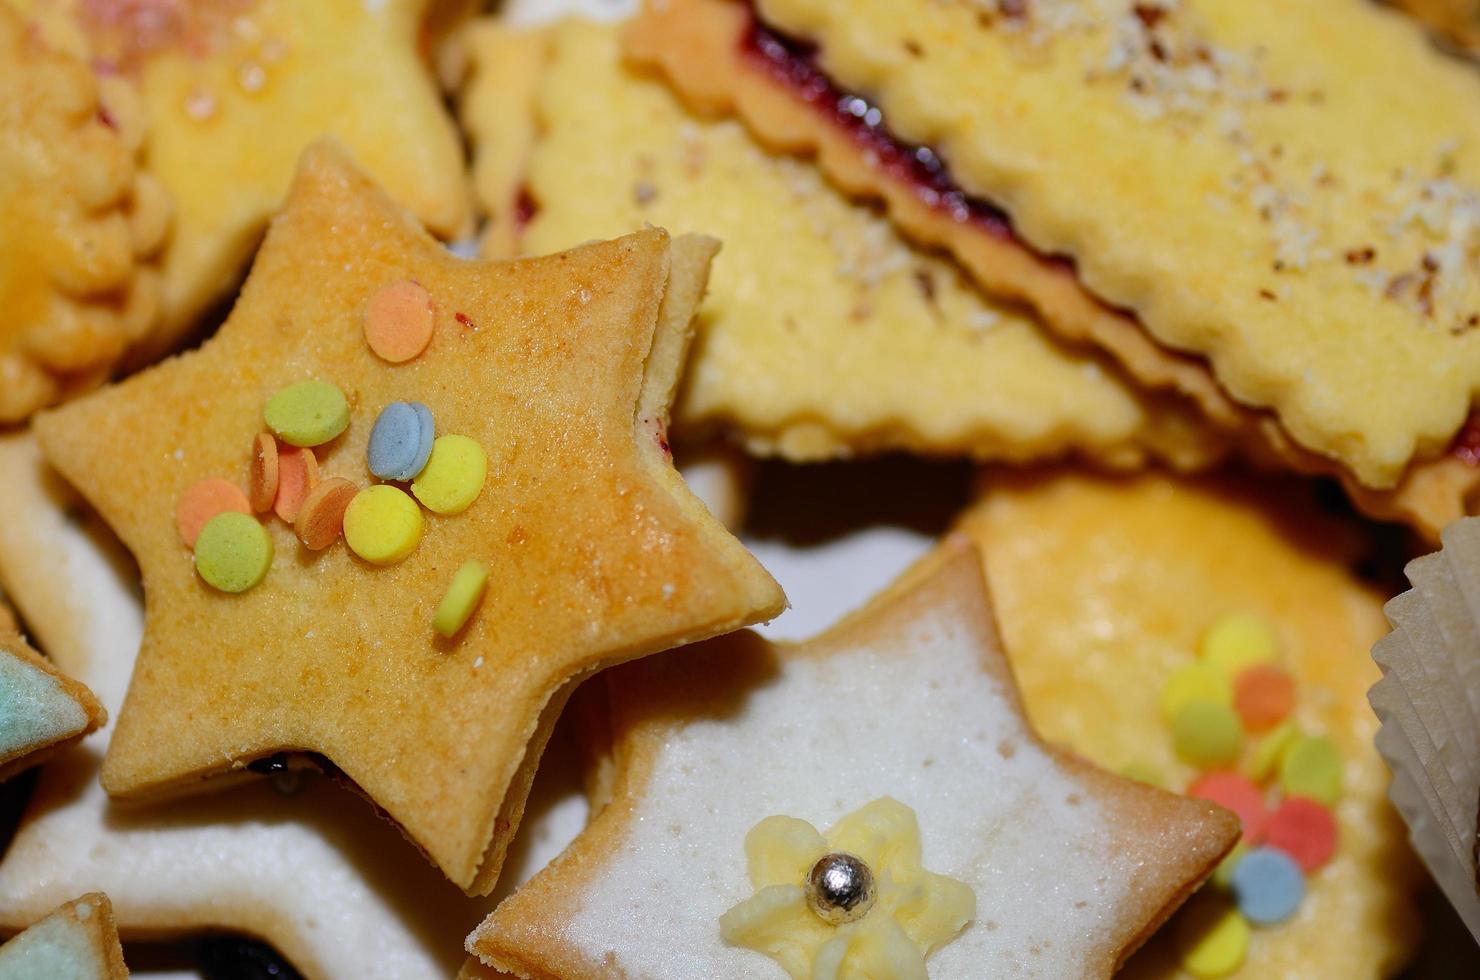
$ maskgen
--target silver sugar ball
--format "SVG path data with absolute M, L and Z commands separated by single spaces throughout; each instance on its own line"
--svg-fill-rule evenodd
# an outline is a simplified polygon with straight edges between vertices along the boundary
M 848 853 L 834 852 L 820 858 L 807 875 L 806 894 L 813 912 L 829 924 L 840 925 L 862 918 L 872 907 L 876 897 L 874 879 L 871 871 L 863 861 Z

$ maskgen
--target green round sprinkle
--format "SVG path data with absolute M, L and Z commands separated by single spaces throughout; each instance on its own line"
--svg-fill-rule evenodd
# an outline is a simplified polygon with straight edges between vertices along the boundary
M 469 560 L 459 568 L 436 610 L 432 621 L 434 629 L 445 637 L 452 637 L 465 625 L 482 595 L 487 584 L 488 568 L 478 561 Z
M 264 418 L 269 429 L 286 443 L 299 447 L 314 447 L 330 441 L 342 433 L 349 424 L 350 412 L 346 398 L 336 386 L 321 381 L 311 380 L 289 385 L 276 393 L 265 403 Z
M 206 523 L 196 541 L 194 556 L 197 572 L 206 583 L 223 592 L 242 593 L 262 582 L 272 562 L 273 548 L 270 534 L 255 517 L 237 512 L 222 512 Z
M 1322 736 L 1300 736 L 1292 742 L 1281 758 L 1279 766 L 1279 783 L 1285 795 L 1306 797 L 1329 807 L 1336 803 L 1342 792 L 1342 762 L 1339 751 L 1330 739 Z
M 1172 724 L 1173 745 L 1177 755 L 1185 761 L 1203 770 L 1228 767 L 1237 759 L 1242 743 L 1243 734 L 1239 717 L 1231 706 L 1207 699 L 1195 699 L 1186 703 L 1177 714 Z

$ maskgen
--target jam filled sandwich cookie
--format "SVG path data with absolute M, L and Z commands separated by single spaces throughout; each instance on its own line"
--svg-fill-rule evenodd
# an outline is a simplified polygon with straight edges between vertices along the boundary
M 698 336 L 675 418 L 685 433 L 723 428 L 755 452 L 803 461 L 896 449 L 1017 460 L 1077 453 L 1120 465 L 1137 464 L 1150 452 L 1187 466 L 1204 463 L 1222 447 L 1192 411 L 1177 410 L 1170 399 L 1143 396 L 1093 355 L 1064 349 L 1022 312 L 987 300 L 953 263 L 909 246 L 883 218 L 839 195 L 808 162 L 765 151 L 734 120 L 706 120 L 689 112 L 660 81 L 621 63 L 616 26 L 568 20 L 543 33 L 513 31 L 496 22 L 479 22 L 471 37 L 471 79 L 460 111 L 477 151 L 477 190 L 495 217 L 484 251 L 536 254 L 653 225 L 714 234 L 724 240 L 698 320 Z
M 458 968 L 463 938 L 492 907 L 488 899 L 469 899 L 406 846 L 395 828 L 330 780 L 291 770 L 289 759 L 269 758 L 255 768 L 273 776 L 157 807 L 125 808 L 110 803 L 97 778 L 109 727 L 96 738 L 42 766 L 11 843 L 0 858 L 0 930 L 17 931 L 73 896 L 95 887 L 111 896 L 119 929 L 127 937 L 194 936 L 225 931 L 258 937 L 272 945 L 308 980 L 381 976 L 419 980 L 444 980 Z M 139 650 L 144 614 L 137 570 L 105 526 L 44 462 L 30 434 L 0 435 L 0 511 L 0 581 L 35 632 L 37 642 L 61 668 L 85 682 L 116 719 Z
M 0 946 L 0 975 L 10 980 L 127 980 L 129 973 L 125 965 L 109 899 L 103 893 L 93 892 L 67 903 L 33 924 Z
M 9 5 L 0 3 L 0 228 L 0 306 L 6 313 L 0 328 L 0 424 L 22 420 L 36 409 L 103 380 L 127 347 L 146 335 L 158 314 L 159 273 L 153 262 L 168 223 L 168 210 L 156 185 L 138 172 L 136 135 L 116 100 L 105 100 L 86 62 L 46 44 Z
M 133 801 L 202 790 L 211 776 L 249 777 L 248 766 L 281 753 L 310 754 L 373 800 L 446 875 L 472 895 L 491 890 L 544 743 L 573 680 L 584 673 L 771 617 L 785 605 L 776 583 L 687 489 L 673 467 L 665 437 L 667 413 L 714 242 L 651 230 L 542 259 L 503 264 L 455 259 L 328 142 L 309 149 L 228 321 L 204 347 L 36 419 L 41 449 L 111 525 L 139 563 L 149 598 L 142 650 L 100 777 L 110 796 Z M 306 448 L 317 462 L 287 462 Z M 293 523 L 278 513 L 287 491 Z M 237 484 L 241 498 L 209 480 Z
M 1387 796 L 1388 774 L 1372 743 L 1378 726 L 1364 695 L 1378 673 L 1367 651 L 1384 630 L 1383 595 L 1351 571 L 1358 554 L 1352 527 L 1318 513 L 1295 488 L 1228 479 L 1190 480 L 1155 473 L 1120 479 L 1067 472 L 1011 473 L 989 471 L 984 497 L 959 526 L 982 547 L 1001 630 L 1030 717 L 1043 734 L 1105 767 L 1222 804 L 1241 817 L 1241 841 L 1208 884 L 1125 968 L 1129 977 L 1376 978 L 1394 975 L 1416 942 L 1416 869 Z
M 0 781 L 41 762 L 68 745 L 74 744 L 106 722 L 107 714 L 87 687 L 67 676 L 29 647 L 19 635 L 0 623 Z
M 566 852 L 499 907 L 469 939 L 469 950 L 485 964 L 523 976 L 781 977 L 925 976 L 1107 976 L 1197 886 L 1235 841 L 1237 820 L 1224 810 L 1105 772 L 1041 742 L 1026 721 L 997 638 L 976 550 L 958 537 L 880 597 L 823 636 L 796 647 L 774 647 L 749 632 L 735 633 L 682 656 L 656 658 L 608 673 L 612 777 L 608 802 Z
M 1144 386 L 1181 392 L 1257 461 L 1339 477 L 1361 510 L 1436 535 L 1480 483 L 1465 425 L 1480 364 L 1480 283 L 1476 270 L 1480 150 L 1466 140 L 1480 125 L 1480 77 L 1434 52 L 1411 24 L 1358 0 L 1323 0 L 1291 13 L 1279 0 L 1188 0 L 1184 2 L 854 3 L 837 0 L 672 0 L 647 6 L 628 47 L 636 58 L 658 65 L 684 95 L 705 108 L 736 111 L 768 144 L 815 155 L 828 176 L 851 192 L 883 201 L 896 226 L 925 245 L 947 249 L 989 292 L 1028 304 L 1065 339 L 1098 343 Z
M 141 104 L 149 173 L 161 184 L 174 204 L 174 226 L 163 256 L 162 322 L 132 358 L 140 363 L 176 345 L 211 305 L 225 299 L 241 280 L 266 223 L 288 189 L 299 155 L 315 138 L 332 133 L 388 192 L 436 233 L 450 238 L 468 230 L 470 211 L 460 143 L 419 47 L 429 18 L 454 5 L 451 0 L 322 1 L 256 0 L 245 3 L 152 4 L 112 0 L 21 0 L 43 24 L 43 32 L 80 51 L 102 70 L 128 84 Z

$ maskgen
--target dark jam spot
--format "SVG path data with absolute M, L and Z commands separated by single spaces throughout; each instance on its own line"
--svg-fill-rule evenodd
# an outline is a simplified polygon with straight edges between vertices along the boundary
M 526 186 L 521 186 L 516 201 L 514 219 L 517 228 L 521 230 L 528 226 L 538 212 L 538 206 Z
M 1464 462 L 1472 466 L 1480 466 L 1480 418 L 1472 418 L 1460 431 L 1456 436 L 1453 445 L 1452 451 L 1454 455 Z
M 118 128 L 117 120 L 105 106 L 99 105 L 96 111 L 96 117 L 99 123 L 111 130 L 116 132 Z
M 207 980 L 301 980 L 301 976 L 288 962 L 269 946 L 256 940 L 237 936 L 213 936 L 201 940 L 197 946 L 197 957 L 201 975 Z
M 246 768 L 250 771 L 262 775 L 271 776 L 290 771 L 286 753 L 278 753 L 248 763 Z
M 473 330 L 477 329 L 475 323 L 464 313 L 460 312 L 456 312 L 453 317 L 464 329 Z
M 884 124 L 882 111 L 862 96 L 842 91 L 817 67 L 815 46 L 778 35 L 753 18 L 742 42 L 742 53 L 795 92 L 807 104 L 825 113 L 871 155 L 880 169 L 893 178 L 910 182 L 927 206 L 944 211 L 957 221 L 975 223 L 1000 236 L 1011 236 L 1011 225 L 1005 213 L 986 201 L 966 194 L 953 180 L 946 164 L 928 147 L 907 143 L 895 137 Z

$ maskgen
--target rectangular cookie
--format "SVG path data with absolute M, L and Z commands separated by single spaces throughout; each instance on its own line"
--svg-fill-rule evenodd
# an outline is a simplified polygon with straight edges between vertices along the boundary
M 628 39 L 628 52 L 658 67 L 692 103 L 714 111 L 735 111 L 767 144 L 794 152 L 814 153 L 830 178 L 851 193 L 883 200 L 894 223 L 919 242 L 949 250 L 988 291 L 1027 303 L 1037 311 L 1045 325 L 1068 338 L 1096 343 L 1112 354 L 1136 380 L 1150 387 L 1176 389 L 1194 400 L 1213 423 L 1233 431 L 1250 456 L 1304 472 L 1338 476 L 1363 510 L 1379 518 L 1403 520 L 1432 537 L 1445 522 L 1461 515 L 1480 480 L 1468 461 L 1463 434 L 1451 452 L 1398 465 L 1389 480 L 1359 480 L 1361 474 L 1347 459 L 1310 450 L 1293 440 L 1281 417 L 1237 402 L 1214 378 L 1206 359 L 1177 352 L 1157 341 L 1131 312 L 1103 302 L 1081 283 L 1079 256 L 1054 257 L 1043 244 L 1024 237 L 1006 210 L 962 185 L 934 148 L 902 141 L 879 106 L 839 86 L 806 46 L 758 25 L 749 6 L 724 0 L 678 0 L 646 10 Z M 973 22 L 967 33 L 990 29 Z M 902 58 L 918 60 L 901 44 Z

